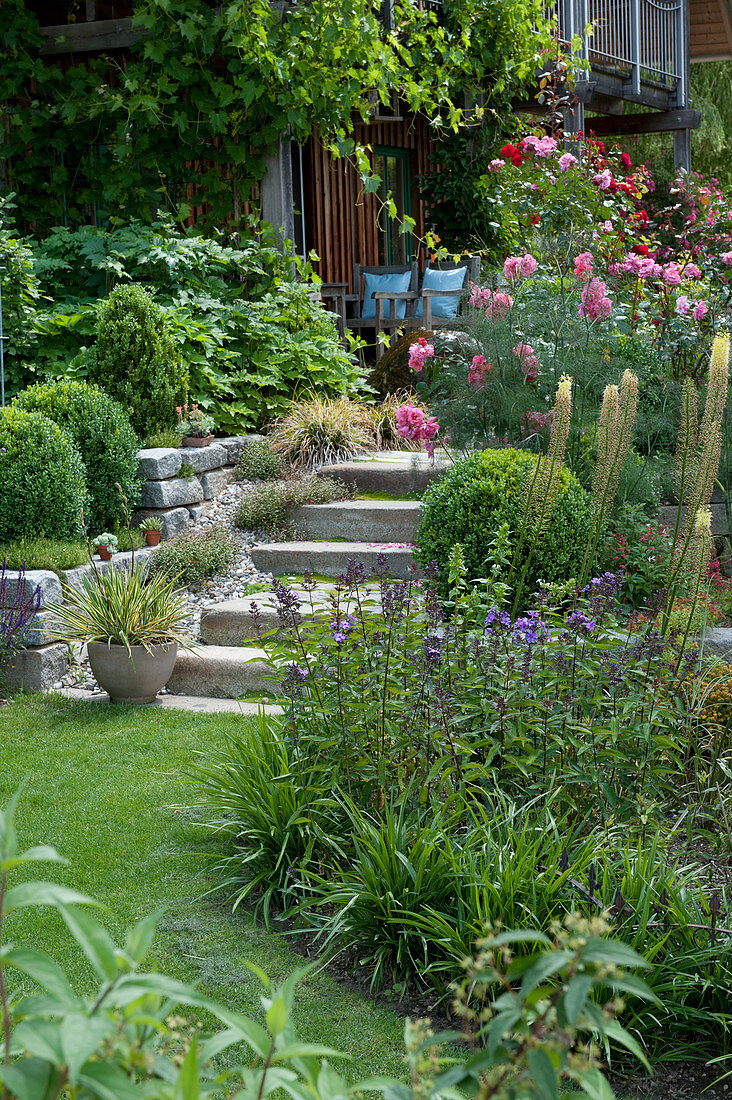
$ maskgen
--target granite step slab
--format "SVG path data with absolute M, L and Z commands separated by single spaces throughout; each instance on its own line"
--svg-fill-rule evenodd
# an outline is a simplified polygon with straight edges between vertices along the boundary
M 257 569 L 278 576 L 309 572 L 328 577 L 338 577 L 347 570 L 349 561 L 357 561 L 364 565 L 368 574 L 377 567 L 382 554 L 387 560 L 387 576 L 403 579 L 421 575 L 419 569 L 414 574 L 409 567 L 414 564 L 413 549 L 410 545 L 395 543 L 373 543 L 349 541 L 340 542 L 316 541 L 289 541 L 287 542 L 262 544 L 251 549 L 250 556 Z
M 314 540 L 344 538 L 356 542 L 413 542 L 419 521 L 421 505 L 417 500 L 388 500 L 380 501 L 358 500 L 348 500 L 324 504 L 306 504 L 292 510 L 289 517 L 295 525 L 298 534 L 307 539 Z
M 235 699 L 250 692 L 271 693 L 277 686 L 277 675 L 267 661 L 266 654 L 262 649 L 251 647 L 244 648 L 235 646 L 203 645 L 192 651 L 179 650 L 173 673 L 166 687 L 180 695 Z
M 261 712 L 267 715 L 277 716 L 284 713 L 279 705 L 265 703 L 254 700 L 242 700 L 226 698 L 170 694 L 158 695 L 152 703 L 143 705 L 145 710 L 150 708 L 159 709 L 186 710 L 195 713 L 229 713 L 246 717 L 255 717 Z M 76 702 L 95 704 L 112 704 L 106 692 L 92 693 L 82 688 L 65 688 L 55 693 Z
M 355 484 L 359 492 L 384 492 L 407 496 L 414 493 L 420 493 L 450 468 L 451 463 L 445 460 L 436 460 L 433 466 L 426 457 L 411 453 L 402 456 L 388 459 L 377 458 L 320 466 L 317 471 L 318 477 L 328 477 L 349 484 Z
M 202 608 L 200 622 L 200 637 L 207 645 L 238 646 L 244 642 L 257 640 L 264 635 L 279 632 L 281 625 L 275 597 L 271 593 L 263 592 L 242 598 L 211 603 Z M 301 601 L 299 613 L 304 626 L 329 617 L 334 586 L 320 585 L 311 594 L 293 585 Z M 362 591 L 362 603 L 368 608 L 381 606 L 377 586 L 372 585 Z M 339 610 L 346 614 L 354 612 L 355 600 L 344 593 L 339 598 Z M 251 612 L 255 605 L 258 613 L 256 620 Z

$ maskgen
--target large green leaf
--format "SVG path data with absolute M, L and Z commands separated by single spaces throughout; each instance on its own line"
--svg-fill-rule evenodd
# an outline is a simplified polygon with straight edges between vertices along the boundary
M 90 912 L 60 904 L 59 910 L 69 930 L 78 943 L 97 974 L 103 981 L 112 982 L 118 975 L 119 970 L 116 959 L 116 946 L 109 935 L 100 923 Z

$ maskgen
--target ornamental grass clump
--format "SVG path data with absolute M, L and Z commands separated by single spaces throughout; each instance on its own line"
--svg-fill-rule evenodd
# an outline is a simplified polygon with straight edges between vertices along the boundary
M 375 445 L 373 421 L 365 407 L 345 396 L 335 398 L 314 397 L 295 402 L 284 416 L 276 422 L 268 438 L 272 450 L 295 469 L 311 470 L 318 466 L 346 461 L 373 449 Z
M 84 644 L 92 642 L 124 646 L 130 655 L 131 646 L 143 646 L 149 650 L 152 646 L 174 642 L 185 648 L 190 648 L 190 640 L 186 628 L 188 612 L 186 596 L 166 574 L 160 573 L 147 577 L 143 566 L 138 563 L 129 571 L 111 569 L 103 574 L 96 571 L 82 580 L 80 587 L 63 585 L 63 603 L 53 605 L 53 633 L 59 640 Z

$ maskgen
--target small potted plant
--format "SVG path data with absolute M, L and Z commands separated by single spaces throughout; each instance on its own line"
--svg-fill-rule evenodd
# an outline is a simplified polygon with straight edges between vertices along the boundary
M 79 587 L 63 585 L 63 603 L 52 606 L 54 618 L 53 634 L 60 641 L 86 644 L 89 661 L 95 678 L 113 702 L 151 703 L 172 674 L 179 646 L 194 648 L 185 630 L 188 611 L 186 596 L 164 572 L 149 576 L 144 565 L 133 566 L 127 573 L 114 570 L 85 577 Z
M 106 561 L 110 561 L 113 555 L 117 550 L 119 545 L 117 536 L 108 532 L 104 532 L 92 540 L 92 546 L 98 553 L 101 560 Z
M 139 529 L 143 532 L 147 546 L 157 546 L 160 542 L 163 525 L 163 518 L 159 516 L 156 515 L 145 518 L 139 525 Z
M 215 420 L 194 402 L 190 407 L 186 404 L 176 408 L 178 418 L 177 431 L 181 438 L 182 446 L 189 447 L 204 447 L 213 441 L 213 430 L 215 426 Z

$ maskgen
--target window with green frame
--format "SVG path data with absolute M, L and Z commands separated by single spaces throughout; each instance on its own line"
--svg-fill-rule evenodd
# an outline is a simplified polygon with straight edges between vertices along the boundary
M 375 148 L 375 172 L 382 180 L 377 194 L 380 201 L 379 226 L 379 244 L 378 263 L 385 266 L 404 264 L 411 262 L 413 255 L 412 233 L 399 233 L 405 215 L 411 215 L 411 189 L 410 150 L 379 146 Z M 394 216 L 390 214 L 383 204 L 390 193 L 396 209 Z

